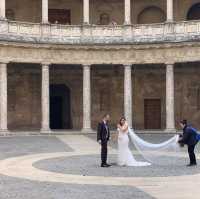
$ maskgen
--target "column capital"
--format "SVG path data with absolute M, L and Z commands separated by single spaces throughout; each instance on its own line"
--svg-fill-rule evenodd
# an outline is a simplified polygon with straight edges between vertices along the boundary
M 176 63 L 172 61 L 168 61 L 170 62 L 165 62 L 166 67 L 168 65 L 174 65 Z
M 127 68 L 131 67 L 132 69 L 132 64 L 124 64 L 122 65 L 126 68 L 127 66 Z
M 91 65 L 89 64 L 82 64 L 83 68 L 91 68 Z
M 49 62 L 41 62 L 40 64 L 43 66 L 50 66 L 52 64 Z
M 0 60 L 0 64 L 8 64 L 10 62 L 7 60 Z

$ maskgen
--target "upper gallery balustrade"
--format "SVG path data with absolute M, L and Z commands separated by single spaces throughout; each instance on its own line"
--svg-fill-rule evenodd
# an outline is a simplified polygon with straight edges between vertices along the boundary
M 165 23 L 133 25 L 112 25 L 108 26 L 96 25 L 73 25 L 46 24 L 32 23 L 22 22 L 8 21 L 2 20 L 0 23 L 0 41 L 15 41 L 19 42 L 40 43 L 65 44 L 136 44 L 153 43 L 172 42 L 195 41 L 200 40 L 200 20 L 194 21 L 186 21 L 169 23 Z

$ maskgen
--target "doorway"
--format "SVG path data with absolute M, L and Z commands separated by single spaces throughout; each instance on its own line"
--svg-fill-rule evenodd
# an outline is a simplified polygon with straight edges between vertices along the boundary
M 50 85 L 50 128 L 53 129 L 71 129 L 71 114 L 70 95 L 70 90 L 66 85 L 60 84 L 52 84 L 54 85 Z
M 187 20 L 199 20 L 200 18 L 200 3 L 197 3 L 193 5 L 189 10 L 187 16 Z
M 161 100 L 159 99 L 144 99 L 144 117 L 145 129 L 161 129 Z
M 48 16 L 49 14 L 48 18 L 49 16 L 49 22 L 55 24 L 61 24 L 70 25 L 71 23 L 71 11 L 66 9 L 49 9 L 48 13 L 49 12 Z

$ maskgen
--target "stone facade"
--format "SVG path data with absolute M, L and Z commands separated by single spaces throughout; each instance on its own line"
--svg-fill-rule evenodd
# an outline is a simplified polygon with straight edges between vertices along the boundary
M 199 116 L 200 118 L 199 103 L 200 99 L 199 98 L 199 84 L 200 76 L 199 78 L 200 71 L 200 67 L 199 69 L 200 63 L 198 62 L 194 63 L 191 63 L 177 64 L 175 68 L 175 115 L 176 121 L 180 119 L 181 118 L 188 118 L 191 122 L 195 126 L 199 128 Z
M 144 129 L 145 126 L 144 121 L 144 99 L 160 99 L 161 101 L 161 129 L 165 129 L 166 114 L 165 109 L 165 97 L 166 99 L 165 92 L 165 67 L 161 65 L 144 65 L 142 66 L 136 66 L 132 72 L 133 78 L 132 85 L 133 83 L 133 123 L 136 129 Z
M 141 21 L 142 22 L 151 23 L 152 21 L 159 22 L 166 18 L 166 2 L 168 1 L 163 0 L 159 1 L 155 0 L 150 1 L 146 0 L 141 1 L 139 0 L 131 0 L 131 15 L 132 23 L 135 24 Z M 91 0 L 90 3 L 90 18 L 91 24 L 98 24 L 102 13 L 106 13 L 110 15 L 109 18 L 117 22 L 117 24 L 123 24 L 124 20 L 124 0 Z M 29 0 L 16 0 L 14 1 L 10 0 L 6 0 L 6 10 L 13 10 L 14 14 L 14 20 L 19 21 L 23 21 L 34 22 L 38 23 L 41 22 L 42 14 L 42 9 L 41 5 L 42 0 L 37 0 L 33 1 Z M 75 25 L 82 24 L 83 20 L 83 0 L 60 0 L 58 1 L 48 0 L 49 9 L 71 9 L 71 24 Z M 174 17 L 176 21 L 182 21 L 186 20 L 187 13 L 190 7 L 194 4 L 200 2 L 197 0 L 184 0 L 184 3 L 179 0 L 173 0 L 174 10 Z M 146 8 L 155 7 L 159 9 L 148 9 Z M 30 6 L 22 6 L 27 4 Z M 145 8 L 147 13 L 144 13 Z M 162 14 L 164 17 L 163 19 Z
M 124 90 L 123 81 L 123 66 L 108 66 L 110 65 L 105 66 L 101 65 L 102 66 L 96 66 L 94 65 L 92 69 L 92 102 L 92 127 L 95 128 L 98 122 L 105 113 L 110 113 L 112 117 L 111 122 L 111 126 L 116 129 L 116 124 L 121 116 L 124 114 L 123 111 L 123 94 Z
M 26 130 L 41 129 L 41 66 L 28 64 L 9 64 L 8 69 L 8 128 L 12 130 L 17 129 Z M 114 128 L 120 116 L 124 115 L 123 109 L 124 97 L 123 99 L 124 85 L 123 86 L 124 78 L 123 66 L 101 65 L 93 65 L 91 71 L 91 93 L 92 97 L 91 116 L 92 128 L 96 128 L 97 123 L 105 112 L 109 112 L 112 117 L 111 126 Z M 165 130 L 166 122 L 166 113 L 165 108 L 166 104 L 165 97 L 165 65 L 135 65 L 132 70 L 132 80 L 133 106 L 132 110 L 133 114 L 133 124 L 136 129 L 144 129 L 144 99 L 161 99 L 161 128 Z M 200 93 L 199 78 L 200 74 L 199 63 L 186 63 L 182 64 L 176 64 L 174 73 L 175 79 L 175 116 L 176 128 L 178 121 L 182 118 L 188 118 L 197 127 L 199 127 L 200 107 Z M 50 66 L 50 84 L 66 85 L 70 89 L 71 107 L 71 128 L 76 129 L 81 129 L 83 124 L 82 100 L 82 85 L 82 70 L 81 66 L 59 65 Z
M 189 10 L 198 0 L 187 0 L 183 3 L 178 0 L 147 1 L 143 0 L 106 0 L 102 1 L 98 0 L 53 1 L 51 0 L 21 1 L 1 0 L 0 5 L 0 82 L 0 130 L 40 130 L 47 133 L 52 129 L 65 129 L 82 130 L 86 132 L 96 128 L 98 122 L 104 113 L 111 113 L 111 128 L 115 129 L 118 121 L 121 116 L 125 115 L 130 125 L 139 130 L 149 129 L 164 130 L 168 132 L 174 132 L 178 127 L 178 121 L 184 118 L 188 119 L 195 127 L 200 128 L 200 94 L 199 77 L 200 71 L 199 67 L 200 55 L 200 21 L 186 21 Z M 48 9 L 64 9 L 70 11 L 70 18 L 71 24 L 64 25 L 48 23 Z M 30 6 L 20 6 L 26 3 Z M 5 21 L 5 15 L 9 20 Z
M 30 129 L 40 129 L 41 125 L 41 97 L 41 70 L 38 65 L 24 64 L 10 64 L 8 67 L 8 129 L 23 129 L 25 130 Z

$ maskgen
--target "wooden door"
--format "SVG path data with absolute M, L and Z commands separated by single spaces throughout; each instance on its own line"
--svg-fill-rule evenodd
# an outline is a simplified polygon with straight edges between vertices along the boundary
M 49 22 L 54 24 L 58 23 L 59 24 L 71 24 L 71 14 L 70 10 L 64 9 L 49 9 L 48 18 L 49 16 Z
M 145 99 L 144 102 L 144 117 L 145 129 L 161 129 L 161 100 L 159 99 Z

